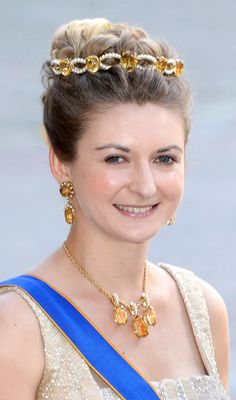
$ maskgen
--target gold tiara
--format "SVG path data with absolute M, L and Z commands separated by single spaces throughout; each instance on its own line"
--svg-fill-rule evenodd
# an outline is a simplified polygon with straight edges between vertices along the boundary
M 107 70 L 115 65 L 119 65 L 128 72 L 132 72 L 136 69 L 156 70 L 166 76 L 172 76 L 179 77 L 182 73 L 184 69 L 184 64 L 182 60 L 178 59 L 168 59 L 163 56 L 156 57 L 146 54 L 139 55 L 127 53 L 122 54 L 114 53 L 106 53 L 99 57 L 95 55 L 91 55 L 85 58 L 79 58 L 79 57 L 71 59 L 67 58 L 63 59 L 52 59 L 50 64 L 54 73 L 58 75 L 68 76 L 72 73 L 79 74 L 85 73 L 87 71 L 91 73 L 95 73 L 100 70 Z

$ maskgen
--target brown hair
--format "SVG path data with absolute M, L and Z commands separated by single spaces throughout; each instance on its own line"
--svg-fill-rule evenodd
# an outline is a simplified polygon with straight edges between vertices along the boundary
M 131 103 L 143 104 L 149 102 L 172 109 L 180 114 L 184 122 L 185 134 L 185 142 L 187 142 L 190 126 L 191 91 L 189 86 L 182 78 L 172 77 L 166 77 L 154 70 L 141 70 L 137 69 L 130 74 L 118 65 L 114 66 L 107 71 L 99 71 L 94 74 L 88 72 L 78 75 L 72 73 L 68 76 L 55 75 L 50 66 L 50 62 L 45 62 L 43 69 L 44 73 L 43 78 L 46 89 L 42 97 L 44 109 L 43 116 L 43 121 L 49 141 L 60 160 L 67 161 L 73 161 L 76 156 L 76 145 L 80 137 L 86 130 L 86 126 L 96 113 L 103 112 L 106 108 L 118 103 Z M 151 40 L 145 31 L 122 24 L 112 24 L 105 19 L 76 20 L 59 28 L 54 35 L 52 43 L 51 54 L 52 58 L 71 58 L 80 57 L 85 58 L 89 55 L 97 55 L 98 57 L 107 52 L 115 52 L 122 54 L 127 51 L 139 54 L 149 54 L 153 56 L 164 56 L 168 58 L 176 58 L 174 51 L 164 42 Z

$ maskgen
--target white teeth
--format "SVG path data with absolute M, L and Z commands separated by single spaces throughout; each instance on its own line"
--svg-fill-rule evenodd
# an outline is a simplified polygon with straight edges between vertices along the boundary
M 144 213 L 152 209 L 152 206 L 144 207 L 127 207 L 116 204 L 116 207 L 124 211 L 128 211 L 129 212 L 138 214 L 139 213 Z

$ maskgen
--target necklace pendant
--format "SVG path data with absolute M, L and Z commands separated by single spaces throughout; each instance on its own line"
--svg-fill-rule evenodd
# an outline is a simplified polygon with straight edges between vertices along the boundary
M 121 305 L 120 305 L 116 307 L 114 311 L 114 321 L 120 325 L 122 325 L 126 323 L 128 319 L 128 315 L 126 309 Z
M 132 323 L 133 330 L 136 336 L 139 338 L 147 336 L 149 333 L 149 329 L 148 325 L 142 317 L 143 316 L 139 316 L 135 318 Z
M 148 306 L 148 307 L 143 313 L 143 317 L 145 321 L 147 321 L 148 324 L 154 326 L 157 322 L 157 318 L 156 313 L 153 307 L 152 306 Z

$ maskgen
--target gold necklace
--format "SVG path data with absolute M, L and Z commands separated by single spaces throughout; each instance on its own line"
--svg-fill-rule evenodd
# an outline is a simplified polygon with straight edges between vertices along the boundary
M 78 263 L 69 250 L 66 242 L 64 242 L 63 246 L 65 253 L 69 259 L 85 278 L 97 288 L 98 290 L 109 298 L 114 307 L 113 315 L 114 321 L 120 325 L 125 324 L 128 320 L 128 315 L 131 314 L 132 318 L 132 327 L 133 331 L 138 338 L 144 337 L 149 334 L 149 326 L 154 326 L 157 321 L 156 313 L 154 309 L 149 302 L 149 298 L 147 292 L 147 280 L 148 266 L 145 261 L 144 274 L 143 287 L 143 291 L 137 303 L 132 301 L 129 304 L 120 299 L 117 293 L 111 294 L 98 283 L 86 270 L 83 266 Z

